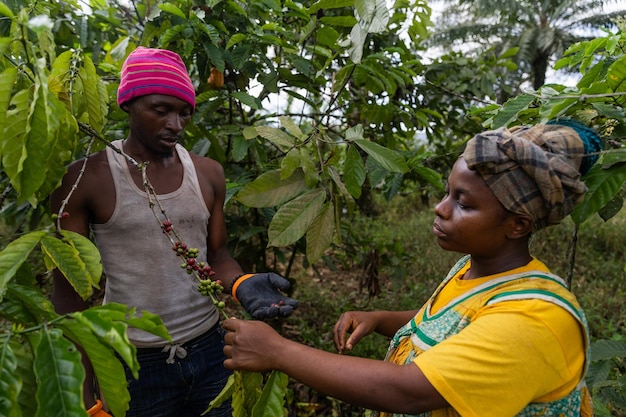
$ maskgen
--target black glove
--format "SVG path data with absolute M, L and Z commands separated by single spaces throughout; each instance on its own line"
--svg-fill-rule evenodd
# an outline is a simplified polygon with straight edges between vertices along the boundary
M 289 316 L 298 305 L 298 301 L 287 297 L 278 290 L 285 291 L 290 288 L 290 282 L 276 273 L 259 273 L 257 274 L 246 274 L 239 277 L 234 280 L 231 288 L 231 293 L 234 298 L 239 301 L 246 311 L 255 319 L 261 320 L 267 318 L 272 318 L 278 316 L 284 317 Z

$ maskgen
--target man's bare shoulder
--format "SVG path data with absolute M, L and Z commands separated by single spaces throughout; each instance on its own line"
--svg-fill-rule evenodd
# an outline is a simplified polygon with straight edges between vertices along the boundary
M 82 158 L 71 163 L 63 180 L 64 184 L 69 182 L 73 183 L 77 181 L 80 175 L 79 184 L 83 185 L 80 189 L 87 190 L 91 189 L 96 192 L 98 188 L 104 182 L 110 180 L 110 172 L 105 150 L 103 150 L 92 154 L 87 157 Z
M 190 155 L 196 169 L 207 175 L 213 176 L 224 177 L 224 170 L 222 165 L 217 161 L 209 157 L 201 156 L 190 152 Z

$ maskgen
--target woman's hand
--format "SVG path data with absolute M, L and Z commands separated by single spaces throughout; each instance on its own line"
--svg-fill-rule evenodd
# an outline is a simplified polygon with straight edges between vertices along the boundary
M 333 331 L 334 343 L 338 353 L 342 354 L 346 351 L 350 351 L 362 338 L 374 332 L 378 324 L 378 317 L 375 312 L 353 311 L 348 311 L 341 315 L 335 325 Z M 346 340 L 346 335 L 350 332 L 350 337 Z
M 241 370 L 258 372 L 275 369 L 276 365 L 272 355 L 280 354 L 280 345 L 283 338 L 272 328 L 264 322 L 251 320 L 242 320 L 234 318 L 226 319 L 222 324 L 222 328 L 227 331 L 224 337 L 225 345 L 223 351 L 227 358 L 224 362 L 225 368 L 232 370 Z

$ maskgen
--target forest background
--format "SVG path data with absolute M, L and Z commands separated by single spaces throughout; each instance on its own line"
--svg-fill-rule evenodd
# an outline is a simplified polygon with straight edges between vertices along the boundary
M 442 18 L 432 21 L 432 3 L 418 0 L 325 0 L 299 3 L 286 0 L 133 2 L 102 1 L 8 1 L 0 3 L 0 309 L 0 415 L 86 415 L 80 400 L 83 371 L 75 344 L 83 346 L 91 359 L 112 412 L 124 416 L 128 398 L 116 353 L 137 371 L 134 349 L 124 334 L 129 324 L 166 336 L 160 318 L 118 305 L 98 306 L 103 280 L 98 251 L 87 239 L 58 229 L 56 219 L 66 213 L 48 213 L 47 196 L 57 187 L 68 163 L 126 136 L 126 116 L 114 102 L 123 59 L 138 45 L 173 49 L 184 58 L 196 87 L 198 107 L 184 139 L 187 148 L 220 161 L 226 170 L 228 190 L 227 209 L 230 251 L 248 271 L 276 270 L 293 281 L 293 294 L 302 304 L 291 318 L 273 323 L 282 333 L 308 344 L 330 350 L 330 330 L 340 312 L 347 309 L 416 308 L 459 255 L 441 252 L 430 235 L 433 203 L 442 195 L 443 181 L 465 141 L 481 130 L 572 117 L 599 131 L 606 148 L 585 180 L 591 191 L 564 224 L 541 233 L 533 243 L 533 252 L 565 277 L 587 311 L 592 335 L 592 361 L 587 381 L 593 391 L 596 416 L 626 415 L 626 314 L 624 306 L 626 268 L 623 200 L 625 193 L 626 12 L 615 7 L 605 14 L 603 1 L 446 1 L 438 5 Z M 280 390 L 278 407 L 293 415 L 356 415 L 359 411 L 291 381 Z M 92 300 L 94 307 L 84 312 L 58 316 L 48 301 L 52 268 L 59 268 L 81 295 Z M 358 345 L 355 354 L 381 358 L 388 342 L 374 337 Z M 162 216 L 156 207 L 154 227 L 163 227 Z M 231 314 L 244 316 L 240 307 L 229 303 Z

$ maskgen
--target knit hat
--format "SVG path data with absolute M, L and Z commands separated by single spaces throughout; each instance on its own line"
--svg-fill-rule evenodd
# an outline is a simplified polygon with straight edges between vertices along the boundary
M 148 48 L 140 46 L 128 56 L 122 67 L 120 84 L 118 89 L 117 102 L 120 107 L 136 97 L 153 94 L 160 94 L 176 97 L 188 103 L 195 109 L 195 90 L 184 63 L 179 55 L 168 50 Z
M 601 142 L 597 134 L 587 127 L 584 133 L 577 124 L 566 123 L 542 124 L 531 127 L 516 126 L 509 129 L 503 128 L 478 134 L 469 141 L 462 155 L 469 168 L 478 172 L 499 201 L 509 211 L 520 214 L 528 214 L 533 218 L 536 230 L 558 223 L 571 213 L 575 204 L 582 201 L 586 188 L 580 178 L 594 162 L 601 147 Z

